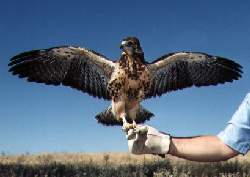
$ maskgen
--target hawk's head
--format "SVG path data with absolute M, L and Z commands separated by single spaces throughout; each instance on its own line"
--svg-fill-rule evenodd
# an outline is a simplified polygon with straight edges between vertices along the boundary
M 127 37 L 123 39 L 121 44 L 120 49 L 122 49 L 122 51 L 129 55 L 143 55 L 143 52 L 141 47 L 140 44 L 139 40 L 135 37 Z

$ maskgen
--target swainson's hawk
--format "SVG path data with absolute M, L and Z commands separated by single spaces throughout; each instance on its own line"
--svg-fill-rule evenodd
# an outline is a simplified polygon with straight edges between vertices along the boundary
M 111 61 L 106 57 L 96 52 L 84 48 L 69 46 L 54 47 L 49 49 L 35 50 L 22 53 L 13 57 L 8 65 L 12 67 L 8 70 L 21 78 L 26 78 L 31 82 L 44 83 L 48 85 L 65 85 L 87 93 L 95 97 L 111 100 L 111 106 L 96 116 L 98 122 L 108 125 L 122 125 L 127 129 L 135 126 L 135 123 L 141 123 L 151 118 L 153 114 L 142 107 L 139 103 L 145 99 L 158 96 L 168 92 L 193 86 L 204 86 L 221 84 L 237 80 L 241 77 L 242 67 L 233 61 L 222 57 L 214 56 L 198 52 L 177 52 L 168 54 L 161 57 L 150 63 L 146 62 L 144 58 L 144 54 L 138 39 L 134 37 L 126 37 L 121 44 L 121 57 L 115 61 Z

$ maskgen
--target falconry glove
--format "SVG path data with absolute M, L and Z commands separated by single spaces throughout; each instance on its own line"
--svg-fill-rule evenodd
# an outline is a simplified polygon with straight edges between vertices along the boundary
M 127 134 L 126 137 L 128 140 L 128 144 L 129 152 L 130 152 L 134 154 L 151 154 L 164 155 L 168 153 L 170 144 L 170 135 L 159 131 L 156 129 L 147 125 L 136 125 L 138 126 L 134 129 L 130 129 Z

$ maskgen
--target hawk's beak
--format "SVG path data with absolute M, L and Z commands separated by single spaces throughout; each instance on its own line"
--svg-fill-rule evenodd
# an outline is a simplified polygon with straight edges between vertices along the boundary
M 124 48 L 127 44 L 127 42 L 126 41 L 122 41 L 120 48 L 121 49 L 123 50 Z

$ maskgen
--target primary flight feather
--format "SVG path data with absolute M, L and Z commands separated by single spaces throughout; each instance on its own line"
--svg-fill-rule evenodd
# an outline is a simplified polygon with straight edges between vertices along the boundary
M 69 46 L 54 47 L 49 49 L 35 50 L 22 53 L 11 58 L 9 65 L 9 70 L 13 75 L 17 75 L 21 78 L 26 78 L 31 82 L 44 83 L 48 85 L 62 85 L 69 86 L 95 97 L 111 100 L 111 106 L 96 116 L 98 122 L 108 125 L 123 125 L 125 129 L 133 127 L 138 123 L 142 123 L 151 118 L 153 114 L 141 106 L 140 102 L 145 99 L 161 95 L 168 92 L 193 86 L 204 86 L 222 84 L 226 82 L 231 82 L 240 78 L 242 73 L 242 66 L 231 60 L 198 52 L 177 52 L 168 54 L 161 57 L 150 63 L 146 62 L 144 58 L 144 54 L 138 39 L 134 37 L 128 37 L 122 40 L 121 47 L 122 53 L 120 58 L 116 61 L 112 61 L 100 54 L 91 50 L 84 48 Z

